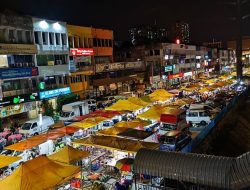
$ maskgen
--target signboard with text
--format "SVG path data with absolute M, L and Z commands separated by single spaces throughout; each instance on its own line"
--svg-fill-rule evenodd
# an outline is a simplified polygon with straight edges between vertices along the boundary
M 167 65 L 169 66 L 165 66 L 165 72 L 168 72 L 173 71 L 173 66 L 171 65 Z
M 6 54 L 4 55 L 11 54 L 37 54 L 37 47 L 36 45 L 28 44 L 0 44 L 0 54 Z
M 177 78 L 182 78 L 184 75 L 184 73 L 177 73 L 179 74 L 169 75 L 168 78 L 169 80 Z
M 55 90 L 44 91 L 39 93 L 39 96 L 41 100 L 51 98 L 56 97 L 60 95 L 64 95 L 72 93 L 71 92 L 71 91 L 70 87 L 65 87 L 67 88 L 53 89 Z
M 32 67 L 28 68 L 12 68 L 4 69 L 0 69 L 0 79 L 4 79 L 17 78 L 27 77 L 36 76 L 38 75 L 38 68 L 36 67 Z
M 70 51 L 71 55 L 76 56 L 87 56 L 94 55 L 94 51 L 93 48 L 71 48 Z

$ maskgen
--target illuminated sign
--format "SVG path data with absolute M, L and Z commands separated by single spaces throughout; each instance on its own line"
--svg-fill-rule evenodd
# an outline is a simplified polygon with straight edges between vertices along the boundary
M 71 92 L 71 91 L 70 87 L 65 87 L 67 88 L 53 89 L 55 90 L 44 91 L 39 93 L 39 96 L 41 100 L 44 99 L 46 99 L 56 97 L 60 95 L 64 95 L 72 93 Z
M 72 48 L 71 47 L 70 52 L 73 56 L 85 56 L 94 55 L 94 51 L 93 48 Z
M 179 74 L 170 75 L 168 76 L 169 80 L 177 78 L 180 78 L 184 76 L 184 73 L 177 73 Z
M 18 78 L 26 77 L 37 76 L 38 74 L 38 68 L 36 67 L 29 67 L 25 68 L 11 68 L 1 69 L 0 72 L 0 77 L 1 79 Z
M 38 93 L 33 93 L 31 94 L 25 94 L 17 96 L 4 97 L 2 101 L 0 101 L 0 107 L 2 107 L 18 104 L 27 102 L 36 101 L 38 100 Z
M 168 72 L 173 70 L 173 66 L 171 65 L 169 66 L 165 66 L 165 72 Z

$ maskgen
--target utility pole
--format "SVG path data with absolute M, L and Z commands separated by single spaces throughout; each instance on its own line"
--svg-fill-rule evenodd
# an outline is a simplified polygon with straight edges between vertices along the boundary
M 236 54 L 237 62 L 236 66 L 237 70 L 237 78 L 239 81 L 242 77 L 243 72 L 242 69 L 242 20 L 241 7 L 242 3 L 241 0 L 237 0 L 237 15 L 236 22 L 237 32 L 236 49 Z

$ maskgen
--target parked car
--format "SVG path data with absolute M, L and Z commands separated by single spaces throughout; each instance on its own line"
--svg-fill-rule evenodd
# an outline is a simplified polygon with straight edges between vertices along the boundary
M 187 123 L 194 124 L 198 124 L 205 125 L 211 122 L 211 115 L 208 111 L 203 109 L 200 110 L 196 109 L 198 110 L 189 109 L 188 111 L 187 109 L 186 115 L 186 119 Z
M 190 134 L 184 131 L 173 130 L 168 132 L 164 135 L 160 136 L 159 141 L 161 143 L 160 148 L 162 150 L 174 151 L 178 151 L 180 150 L 191 141 L 191 137 Z
M 190 104 L 189 110 L 190 108 L 191 110 L 200 109 L 209 110 L 210 113 L 218 113 L 222 110 L 218 107 L 217 107 L 207 104 Z
M 54 121 L 52 117 L 47 116 L 43 116 L 41 122 L 39 118 L 25 122 L 21 127 L 19 131 L 19 133 L 24 135 L 25 136 L 30 136 L 37 135 L 44 132 L 48 131 L 49 127 L 54 124 Z

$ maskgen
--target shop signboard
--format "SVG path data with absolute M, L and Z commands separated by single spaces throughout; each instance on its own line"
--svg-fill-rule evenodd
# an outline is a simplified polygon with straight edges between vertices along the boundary
M 168 72 L 173 71 L 173 66 L 171 65 L 167 65 L 169 66 L 165 66 L 165 72 Z
M 74 58 L 74 62 L 77 63 L 81 63 L 85 62 L 86 63 L 90 63 L 91 65 L 91 56 L 75 56 Z
M 0 69 L 0 79 L 4 79 L 17 78 L 29 77 L 33 76 L 37 76 L 38 74 L 38 68 L 36 67 L 31 67 L 29 68 L 12 68 L 4 69 Z
M 177 78 L 180 78 L 184 76 L 184 73 L 177 73 L 179 74 L 169 75 L 168 78 L 169 80 Z
M 89 56 L 94 55 L 94 49 L 92 48 L 71 48 L 70 51 L 71 55 L 76 56 Z
M 9 54 L 37 54 L 37 46 L 32 44 L 20 44 L 22 45 L 18 44 L 0 44 L 0 54 L 8 55 Z
M 184 73 L 184 77 L 191 76 L 192 76 L 192 71 Z
M 38 95 L 38 93 L 34 93 L 30 94 L 25 94 L 16 96 L 4 97 L 0 102 L 0 108 L 3 107 L 7 106 L 14 105 L 22 103 L 35 101 L 39 100 Z
M 74 60 L 69 60 L 69 64 L 70 70 L 71 72 L 75 72 L 77 70 L 76 67 Z
M 30 102 L 28 103 L 20 104 L 8 106 L 0 108 L 0 118 L 8 117 L 9 116 L 22 113 L 34 110 L 36 109 L 36 103 L 34 102 Z
M 40 100 L 51 98 L 56 97 L 60 95 L 64 95 L 72 93 L 71 92 L 71 91 L 70 87 L 65 87 L 67 88 L 53 89 L 55 90 L 44 91 L 39 93 Z

